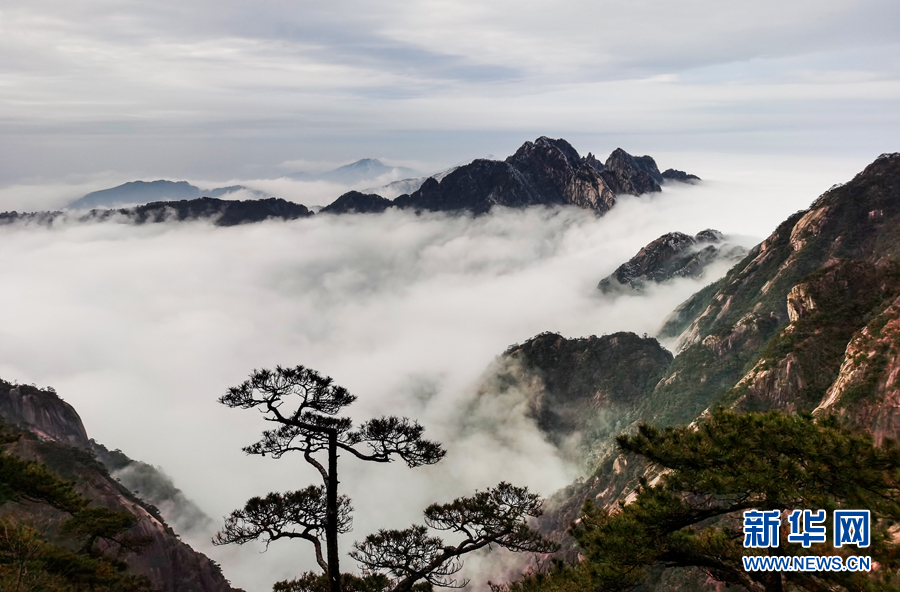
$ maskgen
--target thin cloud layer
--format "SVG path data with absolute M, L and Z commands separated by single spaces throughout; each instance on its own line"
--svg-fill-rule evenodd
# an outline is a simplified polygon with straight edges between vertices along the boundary
M 639 134 L 648 153 L 676 137 L 675 145 L 694 150 L 711 146 L 735 149 L 757 141 L 770 150 L 853 151 L 885 152 L 900 125 L 894 106 L 900 95 L 899 7 L 892 0 L 745 3 L 601 2 L 430 2 L 415 3 L 354 1 L 337 5 L 312 2 L 109 2 L 105 0 L 15 2 L 0 10 L 5 33 L 0 40 L 0 131 L 7 140 L 0 149 L 0 184 L 20 183 L 32 176 L 54 181 L 67 174 L 111 170 L 163 177 L 272 177 L 280 162 L 306 159 L 346 162 L 365 157 L 426 160 L 437 169 L 486 151 L 500 153 L 532 135 L 607 134 L 617 143 Z
M 804 172 L 802 160 L 773 169 L 757 162 L 755 175 L 714 177 L 697 186 L 668 186 L 662 194 L 624 199 L 604 218 L 578 209 L 502 211 L 475 219 L 390 211 L 382 215 L 321 216 L 285 223 L 276 222 L 224 228 L 198 223 L 135 226 L 115 223 L 64 225 L 52 229 L 14 226 L 1 227 L 0 275 L 6 288 L 0 294 L 0 378 L 53 387 L 79 411 L 92 438 L 163 469 L 206 513 L 218 519 L 254 495 L 299 488 L 319 478 L 298 459 L 248 458 L 239 449 L 255 441 L 265 426 L 256 413 L 223 408 L 215 400 L 256 368 L 299 363 L 321 370 L 360 397 L 351 412 L 357 420 L 389 413 L 417 418 L 450 452 L 440 465 L 413 470 L 394 465 L 369 466 L 342 458 L 341 481 L 357 509 L 352 537 L 360 538 L 378 528 L 401 527 L 418 520 L 427 503 L 446 500 L 507 480 L 547 494 L 571 481 L 576 472 L 525 416 L 524 406 L 514 400 L 473 407 L 475 388 L 493 359 L 509 345 L 550 329 L 572 337 L 625 330 L 653 334 L 671 310 L 703 284 L 685 279 L 647 291 L 646 295 L 605 300 L 597 295 L 596 284 L 646 243 L 673 229 L 691 233 L 713 226 L 751 245 L 790 213 L 805 206 L 830 183 L 848 178 Z M 248 589 L 261 590 L 314 565 L 302 545 L 277 545 L 261 556 L 258 548 L 211 548 L 206 537 L 193 535 L 187 540 L 223 564 L 227 578 Z

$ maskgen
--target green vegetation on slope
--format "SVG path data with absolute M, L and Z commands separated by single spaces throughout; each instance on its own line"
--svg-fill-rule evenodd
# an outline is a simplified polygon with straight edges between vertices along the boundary
M 554 592 L 558 590 L 607 592 L 631 590 L 651 577 L 659 581 L 662 572 L 681 572 L 669 581 L 695 581 L 698 574 L 749 592 L 800 590 L 888 591 L 900 589 L 900 546 L 894 536 L 895 525 L 900 518 L 900 449 L 891 440 L 876 448 L 870 435 L 849 431 L 832 418 L 816 421 L 809 415 L 763 414 L 740 414 L 719 409 L 696 427 L 660 428 L 643 425 L 635 436 L 622 436 L 617 440 L 621 449 L 667 471 L 656 484 L 641 483 L 632 502 L 613 509 L 596 507 L 588 500 L 581 518 L 573 530 L 583 561 L 573 565 L 560 564 L 548 573 L 530 576 L 503 588 L 510 592 Z M 853 509 L 866 508 L 872 511 L 872 544 L 866 550 L 821 544 L 807 548 L 786 541 L 784 528 L 775 555 L 838 555 L 863 554 L 871 556 L 875 567 L 872 573 L 836 572 L 745 572 L 741 557 L 766 551 L 743 548 L 742 510 Z

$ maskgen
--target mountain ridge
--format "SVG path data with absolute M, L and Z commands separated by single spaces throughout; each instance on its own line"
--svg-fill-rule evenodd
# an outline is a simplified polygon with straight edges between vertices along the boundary
M 618 147 L 602 164 L 591 154 L 584 158 L 565 140 L 541 136 L 533 142 L 527 141 L 512 155 L 503 160 L 477 159 L 453 169 L 440 179 L 433 177 L 426 178 L 416 191 L 396 197 L 387 204 L 381 195 L 353 193 L 350 199 L 346 193 L 322 210 L 330 213 L 375 212 L 394 207 L 424 211 L 466 211 L 477 215 L 486 213 L 494 206 L 513 207 L 571 205 L 604 213 L 615 205 L 617 195 L 624 194 L 638 195 L 649 192 L 659 192 L 665 180 L 651 156 L 633 156 Z

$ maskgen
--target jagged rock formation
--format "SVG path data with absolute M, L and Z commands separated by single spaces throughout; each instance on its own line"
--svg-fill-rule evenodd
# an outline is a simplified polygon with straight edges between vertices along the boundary
M 605 164 L 605 168 L 602 174 L 609 187 L 617 194 L 626 194 L 639 195 L 644 193 L 657 192 L 661 191 L 662 177 L 654 160 L 648 156 L 633 157 L 619 147 L 610 155 Z
M 736 245 L 722 244 L 726 237 L 717 230 L 707 229 L 692 237 L 679 232 L 668 233 L 653 241 L 644 247 L 631 259 L 617 268 L 614 273 L 600 281 L 598 288 L 604 293 L 612 293 L 624 290 L 642 291 L 647 281 L 661 283 L 676 277 L 696 278 L 701 276 L 705 268 L 713 262 L 722 259 L 736 261 L 746 254 L 746 249 Z
M 653 159 L 648 156 L 633 157 L 620 148 L 613 152 L 605 164 L 601 163 L 591 154 L 583 158 L 566 140 L 541 137 L 533 142 L 526 142 L 512 155 L 503 161 L 479 159 L 450 171 L 442 178 L 433 177 L 426 179 L 416 191 L 398 197 L 391 202 L 393 206 L 421 211 L 466 211 L 481 215 L 495 206 L 520 207 L 539 205 L 574 205 L 603 214 L 615 204 L 617 194 L 638 194 L 660 190 L 663 179 Z
M 204 197 L 198 199 L 188 200 L 156 202 L 131 208 L 114 209 L 95 209 L 85 214 L 74 216 L 64 212 L 38 212 L 28 213 L 8 212 L 0 213 L 0 224 L 28 223 L 48 226 L 58 222 L 71 221 L 77 222 L 122 221 L 135 224 L 156 223 L 175 221 L 211 220 L 216 226 L 230 226 L 273 219 L 291 220 L 312 216 L 312 212 L 304 206 L 278 198 L 239 201 Z
M 68 205 L 67 208 L 83 210 L 101 208 L 113 208 L 126 205 L 133 206 L 162 201 L 192 200 L 202 197 L 216 198 L 239 191 L 244 191 L 261 198 L 266 196 L 260 192 L 241 186 L 232 186 L 203 190 L 185 181 L 176 182 L 165 180 L 159 180 L 150 182 L 140 181 L 130 182 L 111 188 L 93 192 L 86 195 Z
M 87 437 L 80 419 L 74 409 L 51 391 L 0 381 L 0 422 L 16 426 L 24 431 L 18 441 L 4 446 L 6 452 L 24 459 L 41 462 L 60 478 L 75 482 L 77 492 L 94 502 L 116 510 L 128 511 L 140 519 L 129 533 L 152 541 L 139 555 L 128 556 L 126 561 L 134 572 L 148 577 L 161 592 L 241 592 L 231 587 L 216 564 L 181 541 L 164 520 L 158 508 L 140 499 L 113 478 L 106 467 L 93 455 L 94 444 Z M 16 504 L 2 508 L 6 516 L 12 515 L 25 522 L 36 522 L 51 530 L 65 517 L 35 504 Z
M 319 213 L 331 213 L 335 214 L 358 213 L 380 213 L 384 211 L 392 205 L 391 200 L 385 198 L 375 194 L 366 194 L 356 191 L 352 191 L 342 195 L 338 199 L 327 206 L 321 209 Z

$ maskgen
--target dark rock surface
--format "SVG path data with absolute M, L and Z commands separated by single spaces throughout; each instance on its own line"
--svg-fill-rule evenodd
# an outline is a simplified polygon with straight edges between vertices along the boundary
M 351 191 L 344 194 L 327 206 L 321 209 L 319 213 L 331 213 L 335 214 L 358 213 L 379 213 L 384 211 L 392 205 L 392 201 L 376 194 L 366 194 L 356 191 Z
M 61 400 L 54 392 L 27 385 L 16 385 L 0 380 L 0 416 L 5 422 L 26 428 L 42 438 L 59 442 L 66 445 L 86 450 L 90 449 L 90 443 L 80 417 L 72 406 Z
M 636 195 L 661 191 L 660 183 L 662 179 L 654 160 L 648 156 L 634 157 L 618 147 L 609 157 L 605 164 L 605 169 L 602 174 L 603 178 L 614 193 Z
M 697 182 L 701 180 L 698 176 L 684 172 L 684 171 L 672 169 L 667 169 L 660 174 L 665 181 L 677 181 L 691 183 Z
M 707 266 L 711 263 L 722 258 L 734 261 L 746 254 L 746 250 L 739 246 L 723 244 L 725 236 L 717 230 L 707 229 L 692 237 L 679 232 L 668 233 L 653 241 L 644 247 L 631 259 L 617 268 L 615 272 L 600 282 L 597 288 L 606 293 L 612 293 L 626 289 L 642 291 L 648 281 L 661 283 L 676 277 L 700 277 Z
M 455 169 L 439 179 L 429 178 L 414 192 L 396 197 L 390 205 L 422 211 L 463 211 L 479 214 L 487 213 L 494 206 L 518 208 L 539 205 L 573 205 L 603 214 L 616 204 L 616 194 L 639 194 L 661 190 L 660 185 L 664 180 L 653 158 L 646 156 L 633 156 L 621 149 L 614 151 L 604 164 L 591 154 L 582 158 L 566 140 L 541 137 L 532 142 L 525 142 L 515 153 L 503 161 L 479 159 Z M 345 194 L 325 210 L 336 212 L 353 211 L 342 204 L 361 199 L 356 195 Z M 376 203 L 370 195 L 367 202 Z M 385 204 L 377 201 L 379 207 Z
M 574 435 L 578 435 L 580 448 L 589 448 L 626 428 L 642 405 L 642 397 L 659 379 L 674 357 L 653 338 L 640 337 L 628 331 L 609 335 L 568 339 L 556 333 L 543 333 L 508 349 L 486 373 L 480 393 L 481 397 L 501 395 L 505 389 L 516 388 L 526 393 L 530 414 L 553 443 L 561 447 Z

